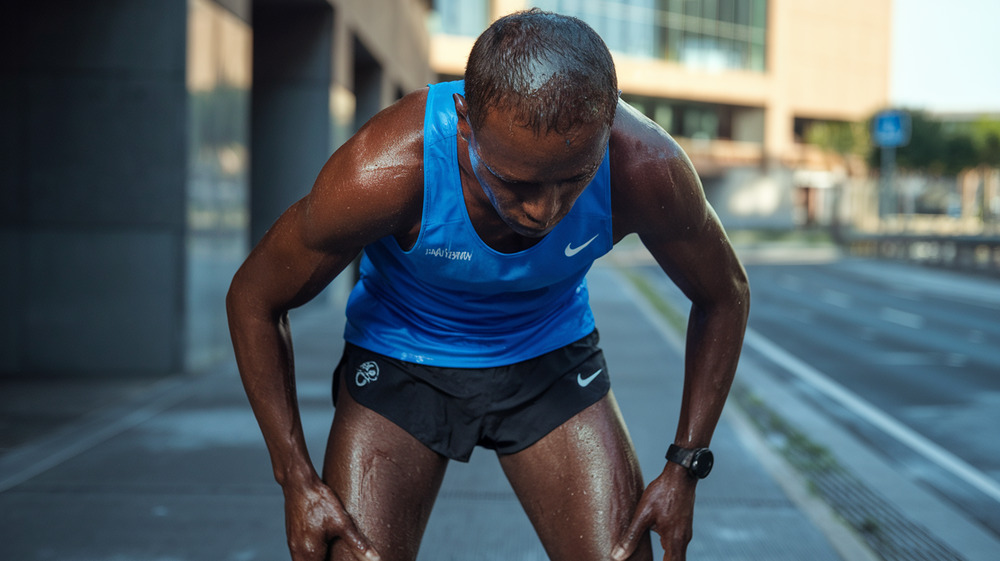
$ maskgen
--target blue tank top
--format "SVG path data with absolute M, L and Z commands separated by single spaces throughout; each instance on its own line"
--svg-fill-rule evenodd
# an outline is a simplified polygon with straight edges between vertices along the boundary
M 612 248 L 610 173 L 607 150 L 597 175 L 578 198 L 568 215 L 538 243 L 523 251 L 506 254 L 490 248 L 476 233 L 467 211 L 459 173 L 456 114 L 452 93 L 464 93 L 463 81 L 432 85 L 428 93 L 424 126 L 424 194 L 422 219 L 417 240 L 410 250 L 402 250 L 394 236 L 386 236 L 365 248 L 360 267 L 361 275 L 348 300 L 344 339 L 358 346 L 405 361 L 445 367 L 480 368 L 507 365 L 538 356 L 578 340 L 595 329 L 585 276 L 594 261 Z

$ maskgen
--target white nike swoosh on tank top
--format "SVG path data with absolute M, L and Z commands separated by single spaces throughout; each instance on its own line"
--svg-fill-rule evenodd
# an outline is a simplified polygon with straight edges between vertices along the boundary
M 593 237 L 581 245 L 575 248 L 572 247 L 572 243 L 567 244 L 564 252 L 567 257 L 572 257 L 588 246 L 592 242 L 600 235 L 598 234 Z

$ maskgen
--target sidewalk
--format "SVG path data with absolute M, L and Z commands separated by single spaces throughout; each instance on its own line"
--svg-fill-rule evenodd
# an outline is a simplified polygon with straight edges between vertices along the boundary
M 55 420 L 41 413 L 81 399 L 80 384 L 50 382 L 2 384 L 4 412 L 15 403 L 22 414 L 5 427 L 5 441 L 17 443 L 0 456 L 0 559 L 22 560 L 45 559 L 134 561 L 287 559 L 280 490 L 273 481 L 265 447 L 232 364 L 202 377 L 178 376 L 148 383 L 108 382 L 93 412 Z M 867 552 L 817 501 L 795 484 L 796 477 L 765 446 L 736 407 L 728 407 L 715 435 L 716 470 L 699 485 L 694 537 L 688 559 L 701 560 L 829 561 L 870 559 Z M 598 263 L 590 277 L 592 299 L 617 398 L 630 429 L 647 482 L 663 468 L 663 454 L 673 435 L 680 400 L 682 367 L 681 346 L 616 270 Z M 420 560 L 543 560 L 546 556 L 491 453 L 478 449 L 469 464 L 451 463 L 425 537 Z M 340 355 L 341 309 L 324 298 L 292 314 L 300 405 L 312 457 L 320 456 L 333 412 L 329 395 L 330 372 Z

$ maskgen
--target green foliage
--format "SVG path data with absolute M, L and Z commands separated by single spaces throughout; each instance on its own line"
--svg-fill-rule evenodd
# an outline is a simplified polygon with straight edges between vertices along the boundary
M 805 133 L 805 140 L 809 144 L 844 155 L 854 154 L 863 156 L 870 151 L 870 137 L 864 123 L 833 121 L 821 121 L 812 124 Z
M 667 321 L 676 332 L 680 334 L 686 333 L 687 325 L 687 318 L 663 298 L 649 281 L 639 273 L 625 268 L 624 272 L 626 276 L 640 292 Z
M 933 117 L 922 111 L 911 111 L 911 135 L 909 144 L 896 149 L 896 164 L 900 169 L 938 176 L 954 175 L 965 169 L 982 165 L 1000 166 L 1000 122 L 983 117 L 974 122 L 962 122 L 946 121 Z M 873 146 L 869 153 L 869 162 L 874 168 L 880 165 L 881 149 Z
M 973 141 L 980 156 L 981 162 L 987 165 L 995 167 L 1000 166 L 1000 120 L 993 120 L 983 117 L 973 123 L 971 130 L 971 136 Z

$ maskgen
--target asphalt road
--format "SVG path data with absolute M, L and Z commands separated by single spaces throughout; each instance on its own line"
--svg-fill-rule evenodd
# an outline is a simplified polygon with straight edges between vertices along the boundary
M 752 263 L 747 265 L 753 293 L 750 325 L 744 353 L 755 353 L 784 367 L 786 379 L 820 409 L 867 442 L 898 467 L 898 473 L 946 497 L 995 534 L 1000 535 L 1000 297 L 999 281 L 900 264 L 843 258 L 825 263 L 799 264 Z

